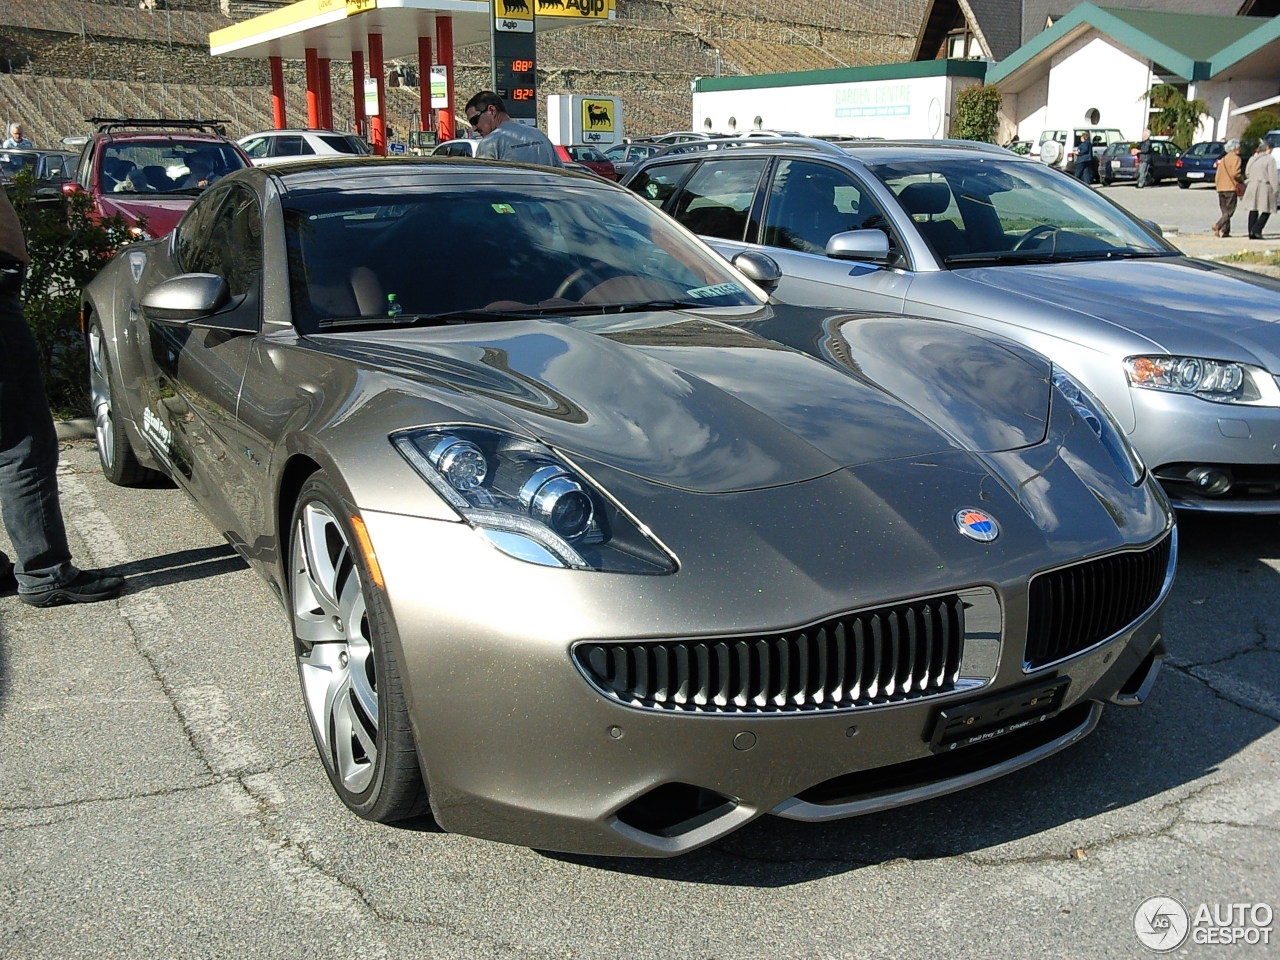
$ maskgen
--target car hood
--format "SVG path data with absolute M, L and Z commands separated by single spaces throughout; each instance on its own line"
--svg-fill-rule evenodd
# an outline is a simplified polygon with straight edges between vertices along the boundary
M 1066 315 L 1068 310 L 1128 332 L 1171 354 L 1257 362 L 1273 372 L 1280 371 L 1280 281 L 1224 265 L 1183 257 L 1157 259 L 1094 261 L 979 268 L 953 271 L 959 277 L 1040 303 L 1055 314 Z
M 706 493 L 757 489 L 809 480 L 845 467 L 961 449 L 1004 450 L 1038 444 L 1047 433 L 1048 363 L 1016 348 L 942 321 L 856 316 L 799 308 L 768 308 L 731 323 L 712 316 L 666 312 L 561 320 L 526 320 L 435 328 L 320 335 L 312 343 L 364 366 L 446 392 L 458 415 L 532 434 L 574 458 L 594 460 L 668 486 Z
M 165 236 L 173 229 L 194 200 L 192 196 L 137 199 L 132 195 L 101 195 L 98 204 L 101 215 L 107 217 L 118 214 L 131 225 L 145 216 L 147 233 L 155 237 Z

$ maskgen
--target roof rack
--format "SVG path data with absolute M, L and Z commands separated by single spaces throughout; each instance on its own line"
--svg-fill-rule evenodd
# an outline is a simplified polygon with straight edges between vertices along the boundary
M 844 153 L 837 146 L 827 141 L 801 136 L 780 136 L 764 136 L 722 137 L 705 140 L 692 140 L 669 145 L 653 156 L 667 156 L 676 154 L 745 147 L 777 147 L 782 146 L 811 148 L 834 154 Z
M 204 119 L 134 118 L 112 118 L 92 117 L 88 122 L 95 125 L 98 133 L 110 133 L 120 129 L 129 128 L 168 129 L 192 129 L 216 134 L 226 137 L 226 126 L 230 121 L 222 119 Z

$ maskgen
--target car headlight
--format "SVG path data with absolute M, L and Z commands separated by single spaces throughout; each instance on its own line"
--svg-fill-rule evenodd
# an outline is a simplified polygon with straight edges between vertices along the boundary
M 1280 390 L 1271 376 L 1261 368 L 1243 363 L 1194 357 L 1153 355 L 1129 357 L 1123 362 L 1130 386 L 1191 395 L 1213 402 L 1252 405 L 1280 406 Z
M 1146 468 L 1138 453 L 1125 437 L 1105 406 L 1085 388 L 1066 373 L 1055 366 L 1052 379 L 1054 385 L 1081 419 L 1091 428 L 1129 483 L 1135 486 L 1144 478 Z
M 548 566 L 628 573 L 670 573 L 676 568 L 670 556 L 642 526 L 546 446 L 493 430 L 458 425 L 405 430 L 390 436 L 393 445 L 417 471 L 467 522 L 496 547 L 516 559 Z

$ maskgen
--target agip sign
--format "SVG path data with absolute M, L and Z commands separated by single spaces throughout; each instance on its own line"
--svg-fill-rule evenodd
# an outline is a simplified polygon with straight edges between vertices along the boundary
M 547 99 L 548 136 L 556 143 L 562 145 L 575 145 L 586 144 L 608 146 L 623 140 L 622 100 L 616 97 L 576 95 L 551 95 Z

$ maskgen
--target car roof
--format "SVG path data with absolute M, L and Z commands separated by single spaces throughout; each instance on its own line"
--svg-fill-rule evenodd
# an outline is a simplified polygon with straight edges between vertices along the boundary
M 287 135 L 311 134 L 345 136 L 352 136 L 353 134 L 326 128 L 282 128 L 278 129 L 262 130 L 238 138 L 237 143 L 255 137 Z
M 773 136 L 729 138 L 674 144 L 642 162 L 647 165 L 666 158 L 717 153 L 730 149 L 736 157 L 755 153 L 802 152 L 834 158 L 853 157 L 873 162 L 880 162 L 896 159 L 918 159 L 922 152 L 941 158 L 954 158 L 971 156 L 977 153 L 994 154 L 1026 162 L 1032 162 L 1001 146 L 969 140 L 945 139 L 938 140 L 922 139 L 887 140 L 873 139 L 824 140 L 810 137 Z
M 449 174 L 467 175 L 469 179 L 491 179 L 496 182 L 515 180 L 533 180 L 543 177 L 571 176 L 577 181 L 597 183 L 608 189 L 620 189 L 613 182 L 589 173 L 579 173 L 571 169 L 567 171 L 542 165 L 466 157 L 426 156 L 398 156 L 392 157 L 337 155 L 330 157 L 302 160 L 291 160 L 266 167 L 255 167 L 230 175 L 237 177 L 259 175 L 283 181 L 286 186 L 305 188 L 318 185 L 331 188 L 337 185 L 338 178 L 346 179 L 351 186 L 366 180 L 413 177 L 429 170 L 448 178 Z

